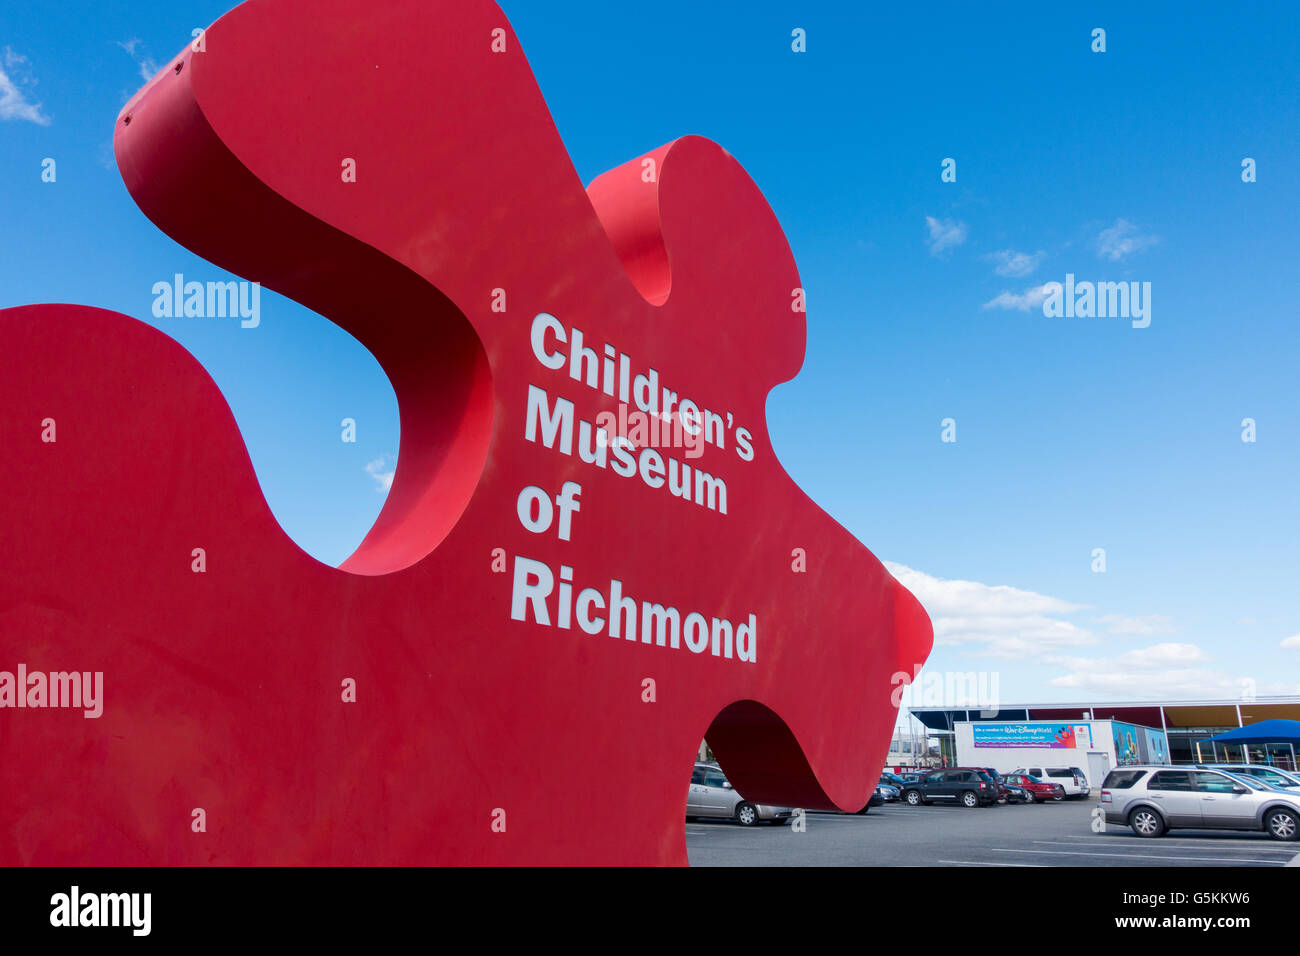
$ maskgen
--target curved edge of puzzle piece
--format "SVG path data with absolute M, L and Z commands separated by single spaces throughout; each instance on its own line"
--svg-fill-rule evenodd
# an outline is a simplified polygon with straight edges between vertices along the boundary
M 392 384 L 399 407 L 401 439 L 395 478 L 382 511 L 364 541 L 341 568 L 354 573 L 379 574 L 406 568 L 424 558 L 444 539 L 469 504 L 486 461 L 494 417 L 490 370 L 482 342 L 462 312 L 442 293 L 401 263 L 312 216 L 283 198 L 249 171 L 221 140 L 199 105 L 190 82 L 194 70 L 169 68 L 159 73 L 122 110 L 113 140 L 117 161 L 129 193 L 149 219 L 172 238 L 206 259 L 297 301 L 341 326 L 373 354 Z M 384 317 L 414 311 L 425 320 L 398 328 Z M 194 55 L 188 51 L 177 63 L 183 65 Z
M 628 277 L 647 302 L 665 307 L 665 322 L 679 309 L 719 317 L 708 329 L 683 329 L 695 341 L 739 359 L 750 374 L 748 380 L 759 396 L 796 375 L 803 363 L 807 328 L 801 303 L 799 275 L 783 229 L 758 185 L 730 153 L 706 137 L 687 135 L 599 175 L 588 187 L 588 195 Z M 720 318 L 728 315 L 736 317 L 731 323 Z

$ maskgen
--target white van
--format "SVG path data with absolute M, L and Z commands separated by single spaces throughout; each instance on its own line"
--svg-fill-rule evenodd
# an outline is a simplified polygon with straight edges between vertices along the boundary
M 1017 768 L 1013 773 L 1030 775 L 1046 783 L 1060 783 L 1064 790 L 1066 798 L 1074 798 L 1085 797 L 1089 794 L 1089 785 L 1086 775 L 1079 767 L 1048 767 L 1038 766 Z

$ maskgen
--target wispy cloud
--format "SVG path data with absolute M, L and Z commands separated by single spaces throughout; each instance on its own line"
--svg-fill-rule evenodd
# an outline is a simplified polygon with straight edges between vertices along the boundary
M 395 457 L 385 454 L 363 466 L 365 471 L 376 481 L 376 491 L 382 493 L 390 490 L 395 473 Z
M 1046 680 L 1047 686 L 1113 699 L 1233 698 L 1245 695 L 1298 693 L 1300 689 L 1288 683 L 1260 680 L 1225 669 L 1197 644 L 1171 641 L 1155 643 L 1109 656 L 1080 656 L 1084 653 L 1101 653 L 1103 638 L 1067 619 L 1088 606 L 1047 595 L 1005 585 L 989 585 L 974 581 L 942 579 L 888 560 L 885 567 L 918 598 L 933 621 L 936 648 L 954 647 L 961 656 L 1026 661 L 1057 672 Z M 1140 635 L 1161 633 L 1174 629 L 1168 616 L 1107 614 L 1092 618 L 1112 635 Z M 1300 649 L 1299 633 L 1282 641 L 1282 647 Z
M 1162 697 L 1237 697 L 1246 689 L 1254 690 L 1254 681 L 1212 666 L 1212 658 L 1196 644 L 1167 642 L 1126 652 L 1116 657 L 1100 658 L 1060 657 L 1045 661 L 1061 666 L 1070 672 L 1049 681 L 1050 686 L 1073 689 L 1115 698 L 1151 699 Z
M 1109 634 L 1129 636 L 1153 636 L 1175 633 L 1171 617 L 1156 614 L 1132 616 L 1108 614 L 1094 619 L 1094 622 L 1105 626 Z
M 1041 307 L 1047 296 L 1046 285 L 1032 287 L 1019 294 L 1004 291 L 991 300 L 983 304 L 982 309 L 995 309 L 1028 311 L 1035 308 Z
M 970 656 L 1005 658 L 1033 657 L 1047 652 L 1096 643 L 1094 635 L 1062 617 L 1084 607 L 1061 599 L 1004 585 L 993 586 L 973 581 L 941 579 L 897 563 L 885 562 L 887 570 L 916 596 L 932 619 L 937 646 L 966 646 Z
M 1114 225 L 1100 232 L 1096 241 L 1097 250 L 1100 257 L 1112 261 L 1119 261 L 1132 254 L 1154 245 L 1159 240 L 1153 235 L 1142 233 L 1135 224 L 1121 218 L 1116 220 Z
M 41 104 L 32 102 L 28 97 L 29 89 L 38 83 L 27 66 L 27 59 L 6 46 L 0 55 L 0 62 L 4 63 L 0 70 L 0 120 L 16 120 L 32 122 L 44 126 L 50 125 L 51 119 L 42 112 Z
M 141 78 L 149 81 L 159 71 L 159 65 L 154 59 L 140 52 L 143 42 L 137 38 L 132 38 L 126 41 L 117 41 L 116 45 L 123 49 L 137 64 Z
M 1021 278 L 1034 272 L 1046 256 L 1046 252 L 1025 253 L 1007 249 L 988 254 L 985 258 L 995 263 L 994 271 L 997 275 L 1012 278 Z
M 968 234 L 968 228 L 965 223 L 959 222 L 949 219 L 939 220 L 933 217 L 927 216 L 926 223 L 929 234 L 927 244 L 931 255 L 936 256 L 952 248 L 959 246 L 965 242 Z

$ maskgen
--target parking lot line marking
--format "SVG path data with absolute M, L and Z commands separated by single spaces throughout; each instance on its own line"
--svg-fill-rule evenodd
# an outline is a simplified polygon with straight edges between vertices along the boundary
M 1262 845 L 1277 846 L 1281 843 L 1269 837 L 1262 831 L 1250 831 L 1246 830 L 1232 831 L 1204 831 L 1198 836 L 1174 836 L 1168 835 L 1158 838 L 1163 842 L 1185 841 L 1189 842 L 1234 844 L 1257 843 Z M 1081 838 L 1092 839 L 1125 840 L 1130 841 L 1144 839 L 1131 832 L 1125 825 L 1111 824 L 1115 828 L 1104 833 L 1095 834 L 1091 833 Z M 1175 832 L 1188 832 L 1183 829 Z
M 1289 855 L 1294 854 L 1294 849 L 1280 846 L 1257 845 L 1257 840 L 1246 844 L 1214 846 L 1213 849 L 1228 852 L 1235 850 L 1241 850 L 1247 852 L 1264 852 L 1281 853 Z M 1089 841 L 1058 841 L 1034 840 L 1034 844 L 1089 847 L 1095 847 L 1097 843 Z M 1127 840 L 1127 845 L 1134 846 L 1150 845 L 1145 843 L 1139 845 L 1136 841 L 1141 838 L 1134 837 Z M 1188 841 L 1196 845 L 1205 847 L 1205 843 L 1198 841 Z M 1105 846 L 1116 846 L 1120 844 L 1106 842 Z
M 1139 853 L 1082 852 L 1068 851 L 998 848 L 989 848 L 995 852 L 1030 853 L 1052 855 L 1119 857 L 1129 859 L 1156 860 L 1164 859 L 1197 862 L 1254 863 L 1277 866 L 1283 865 L 1278 860 L 1258 860 L 1236 857 L 1220 858 L 1214 857 L 1170 856 Z
M 998 862 L 943 860 L 936 860 L 936 863 L 968 866 L 1013 867 L 1021 867 L 1046 868 L 1046 865 L 1041 864 L 1021 863 L 1002 863 Z

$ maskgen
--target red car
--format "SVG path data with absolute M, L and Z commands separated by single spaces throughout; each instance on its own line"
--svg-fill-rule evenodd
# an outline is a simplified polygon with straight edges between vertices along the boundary
M 1065 792 L 1062 785 L 1054 783 L 1046 783 L 1030 775 L 1013 773 L 1004 776 L 1003 780 L 1007 785 L 1021 788 L 1025 792 L 1027 801 L 1030 803 L 1048 800 L 1064 800 Z

